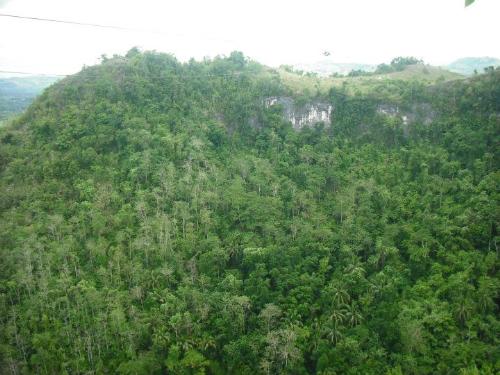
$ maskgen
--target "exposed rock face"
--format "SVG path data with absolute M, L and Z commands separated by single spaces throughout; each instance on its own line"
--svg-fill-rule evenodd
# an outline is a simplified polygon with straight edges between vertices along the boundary
M 430 125 L 434 121 L 437 116 L 437 114 L 429 103 L 414 103 L 412 107 L 410 115 L 410 121 L 420 121 L 426 125 Z
M 292 123 L 294 129 L 300 130 L 304 127 L 309 127 L 321 122 L 325 123 L 326 127 L 330 125 L 332 110 L 333 112 L 333 107 L 330 103 L 317 101 L 300 106 L 295 103 L 294 99 L 287 97 L 271 97 L 266 99 L 265 98 L 264 106 L 269 107 L 276 105 L 281 105 L 283 108 L 283 114 L 284 118 Z
M 330 126 L 334 107 L 332 104 L 325 101 L 316 100 L 302 105 L 297 104 L 293 98 L 289 97 L 285 97 L 275 96 L 264 99 L 264 105 L 267 109 L 272 106 L 279 105 L 283 108 L 283 115 L 284 119 L 291 122 L 294 129 L 299 130 L 305 127 L 311 127 L 322 121 L 326 126 Z M 401 108 L 395 104 L 381 103 L 375 108 L 378 114 L 400 119 L 404 128 L 405 133 L 408 134 L 409 128 L 413 123 L 420 123 L 426 125 L 431 124 L 437 116 L 431 105 L 427 103 L 413 103 L 410 108 Z
M 399 108 L 397 105 L 385 104 L 381 104 L 377 106 L 377 113 L 385 115 L 392 117 L 396 117 L 399 113 Z
M 402 121 L 404 126 L 410 125 L 416 122 L 420 122 L 425 125 L 429 125 L 434 120 L 436 116 L 436 112 L 432 108 L 430 104 L 426 103 L 414 103 L 409 110 L 401 110 L 397 105 L 389 104 L 382 104 L 378 105 L 376 109 L 377 113 L 385 115 L 391 117 L 399 117 Z

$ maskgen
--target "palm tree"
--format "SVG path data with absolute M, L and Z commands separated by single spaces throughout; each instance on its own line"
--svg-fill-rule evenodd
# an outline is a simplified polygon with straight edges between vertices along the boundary
M 346 317 L 349 324 L 353 327 L 358 324 L 362 321 L 362 316 L 357 310 L 353 303 L 352 304 L 347 306 Z
M 329 317 L 330 320 L 336 325 L 343 322 L 346 317 L 346 312 L 344 309 L 334 308 L 331 313 Z
M 333 296 L 333 300 L 336 305 L 343 305 L 349 302 L 350 301 L 350 297 L 347 291 L 341 287 L 337 286 L 334 286 L 332 292 Z
M 343 334 L 340 326 L 336 324 L 332 324 L 334 325 L 326 327 L 326 331 L 328 339 L 333 343 L 336 344 L 343 338 Z

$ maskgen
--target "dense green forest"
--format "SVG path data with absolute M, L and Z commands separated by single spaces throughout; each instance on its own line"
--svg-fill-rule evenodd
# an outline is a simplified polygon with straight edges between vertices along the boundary
M 415 81 L 383 82 L 364 93 L 349 89 L 349 83 L 322 93 L 309 91 L 297 96 L 274 71 L 233 52 L 228 58 L 180 63 L 173 56 L 134 50 L 59 81 L 43 93 L 24 114 L 0 130 L 0 374 L 497 374 L 500 370 L 499 277 L 499 181 L 500 69 L 468 79 L 431 85 Z M 294 96 L 299 103 L 323 99 L 333 105 L 332 121 L 297 131 L 283 118 L 281 106 L 262 105 L 270 96 Z M 406 121 L 377 112 L 378 105 L 393 105 L 404 111 L 424 102 L 432 107 L 432 121 Z

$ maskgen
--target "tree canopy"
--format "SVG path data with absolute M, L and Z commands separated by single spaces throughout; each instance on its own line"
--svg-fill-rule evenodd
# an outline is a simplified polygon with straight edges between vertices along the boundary
M 500 372 L 498 305 L 498 243 L 500 70 L 493 70 L 466 80 L 428 86 L 399 80 L 362 95 L 335 88 L 323 97 L 306 96 L 306 100 L 325 100 L 333 106 L 332 122 L 296 131 L 283 116 L 281 106 L 264 106 L 265 98 L 293 95 L 274 72 L 236 52 L 225 58 L 181 63 L 170 55 L 134 50 L 123 56 L 116 56 L 62 80 L 45 91 L 22 116 L 0 130 L 0 372 L 7 374 L 259 374 L 494 374 Z M 382 112 L 383 106 L 395 107 L 396 116 Z M 410 121 L 399 114 L 412 113 Z

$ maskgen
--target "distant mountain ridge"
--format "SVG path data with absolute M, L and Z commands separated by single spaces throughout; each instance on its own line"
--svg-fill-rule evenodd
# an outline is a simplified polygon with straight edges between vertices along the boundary
M 18 77 L 0 78 L 0 121 L 24 110 L 33 100 L 40 93 L 47 87 L 59 80 L 59 77 L 49 76 L 30 76 L 28 77 Z
M 310 63 L 301 63 L 293 65 L 294 70 L 316 73 L 320 76 L 329 76 L 333 74 L 346 75 L 353 71 L 359 70 L 369 72 L 373 72 L 377 69 L 377 64 L 351 63 L 340 63 L 326 59 Z M 500 59 L 492 57 L 463 57 L 439 68 L 445 69 L 451 72 L 468 76 L 473 75 L 475 71 L 482 73 L 484 69 L 490 66 L 500 66 Z
M 466 57 L 458 59 L 451 63 L 446 66 L 447 70 L 465 75 L 472 75 L 476 72 L 481 74 L 484 70 L 484 69 L 491 66 L 495 67 L 500 66 L 500 59 L 492 57 Z

